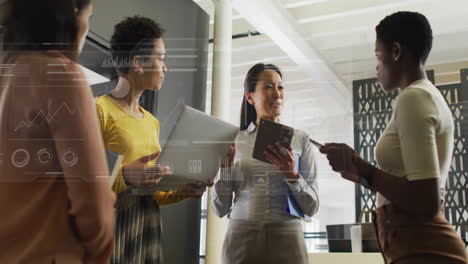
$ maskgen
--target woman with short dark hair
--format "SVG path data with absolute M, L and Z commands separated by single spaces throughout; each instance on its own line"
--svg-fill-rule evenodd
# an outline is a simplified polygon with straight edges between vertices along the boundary
M 397 98 L 392 117 L 386 129 L 377 142 L 376 157 L 380 169 L 374 167 L 364 160 L 349 146 L 335 143 L 327 144 L 321 150 L 327 157 L 334 171 L 340 172 L 343 178 L 360 184 L 367 188 L 377 192 L 377 208 L 372 217 L 384 259 L 387 264 L 467 264 L 467 258 L 464 245 L 460 237 L 446 219 L 443 212 L 443 203 L 445 196 L 445 187 L 451 162 L 454 143 L 454 126 L 452 114 L 440 91 L 427 79 L 424 67 L 432 46 L 432 32 L 429 22 L 422 14 L 411 12 L 398 12 L 384 18 L 376 27 L 377 36 L 375 46 L 375 53 L 378 61 L 377 68 L 378 80 L 385 91 L 394 91 L 400 87 L 401 91 Z
M 215 213 L 220 217 L 229 215 L 229 227 L 223 244 L 222 259 L 223 264 L 289 263 L 302 264 L 308 263 L 308 256 L 300 219 L 313 216 L 317 212 L 319 204 L 316 177 L 317 172 L 313 147 L 309 140 L 308 134 L 301 130 L 295 129 L 290 148 L 288 149 L 280 145 L 273 145 L 265 154 L 270 163 L 263 162 L 252 158 L 258 127 L 262 118 L 278 123 L 284 101 L 284 90 L 281 71 L 275 65 L 259 63 L 255 65 L 248 71 L 244 84 L 244 96 L 241 112 L 240 131 L 226 159 L 223 163 L 211 193 L 211 201 Z M 293 202 L 297 207 L 291 206 Z
M 0 4 L 0 23 L 3 31 L 0 78 L 0 206 L 3 212 L 0 221 L 0 263 L 35 263 L 39 264 L 62 263 L 106 263 L 111 255 L 113 237 L 113 205 L 116 198 L 109 185 L 109 175 L 91 90 L 76 62 L 88 30 L 88 19 L 92 12 L 92 3 L 88 0 L 6 0 Z
M 114 250 L 111 263 L 125 264 L 130 263 L 162 263 L 161 226 L 161 220 L 159 212 L 159 206 L 169 205 L 191 198 L 200 198 L 207 187 L 204 183 L 189 184 L 180 190 L 168 192 L 150 190 L 164 177 L 172 174 L 171 168 L 155 163 L 161 150 L 159 142 L 159 135 L 160 127 L 158 119 L 139 105 L 139 100 L 144 90 L 157 91 L 161 89 L 167 69 L 165 62 L 166 52 L 163 37 L 164 29 L 157 23 L 149 18 L 138 16 L 125 18 L 115 26 L 111 41 L 111 48 L 112 56 L 119 74 L 119 80 L 116 87 L 110 94 L 102 96 L 97 99 L 97 106 L 105 148 L 124 155 L 123 165 L 113 186 L 113 190 L 119 195 L 116 205 L 116 224 Z

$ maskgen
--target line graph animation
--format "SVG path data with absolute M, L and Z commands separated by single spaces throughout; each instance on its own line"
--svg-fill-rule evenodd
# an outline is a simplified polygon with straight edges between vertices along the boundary
M 18 126 L 13 130 L 16 132 L 23 128 L 31 128 L 36 122 L 42 118 L 42 120 L 46 120 L 48 122 L 52 121 L 59 112 L 64 108 L 71 114 L 75 114 L 76 111 L 71 109 L 66 103 L 62 103 L 53 114 L 48 116 L 43 110 L 40 110 L 36 116 L 34 117 L 32 121 L 21 121 Z

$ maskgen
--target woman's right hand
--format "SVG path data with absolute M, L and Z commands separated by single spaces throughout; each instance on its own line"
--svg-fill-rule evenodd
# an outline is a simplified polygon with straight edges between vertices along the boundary
M 356 183 L 360 183 L 360 174 L 364 171 L 369 167 L 369 163 L 361 158 L 351 147 L 345 144 L 341 143 L 326 143 L 323 147 L 319 148 L 321 153 L 325 154 L 333 171 L 340 173 L 343 178 Z
M 234 162 L 234 158 L 236 151 L 236 147 L 234 142 L 230 147 L 230 149 L 226 156 L 221 165 L 221 168 L 232 167 Z
M 146 164 L 155 159 L 159 156 L 160 152 L 156 152 L 156 153 L 144 156 L 130 163 L 126 164 L 123 168 L 123 176 L 127 184 L 138 187 L 147 187 L 155 185 L 161 181 L 162 177 L 172 175 L 174 174 L 168 166 L 159 165 L 151 166 Z

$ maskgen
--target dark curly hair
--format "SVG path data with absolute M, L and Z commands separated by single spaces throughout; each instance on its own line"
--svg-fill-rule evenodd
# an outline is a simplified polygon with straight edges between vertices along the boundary
M 254 92 L 258 81 L 258 77 L 261 72 L 268 70 L 273 70 L 279 74 L 282 79 L 282 74 L 279 68 L 272 64 L 268 64 L 258 63 L 251 67 L 248 72 L 245 79 L 244 84 L 244 92 Z M 251 122 L 255 122 L 257 119 L 257 113 L 253 105 L 249 103 L 244 95 L 242 104 L 241 109 L 240 126 L 240 130 L 244 130 L 247 129 Z
M 111 38 L 111 51 L 113 60 L 117 70 L 120 75 L 127 75 L 131 64 L 135 56 L 147 56 L 151 55 L 154 48 L 154 39 L 161 38 L 165 31 L 160 24 L 149 18 L 140 16 L 133 16 L 131 17 L 126 17 L 114 27 L 114 32 Z
M 59 50 L 72 59 L 76 59 L 78 46 L 78 41 L 77 37 L 79 26 L 75 10 L 78 10 L 78 14 L 84 9 L 90 5 L 92 0 L 7 0 L 0 4 L 0 25 L 2 26 L 3 50 L 8 54 L 7 57 L 17 53 L 32 51 L 44 51 L 52 49 Z
M 375 28 L 376 32 L 377 38 L 383 42 L 385 46 L 390 47 L 396 42 L 400 43 L 400 45 L 407 47 L 417 62 L 425 63 L 432 48 L 433 36 L 431 27 L 426 17 L 420 13 L 405 11 L 401 11 L 392 14 L 384 18 Z

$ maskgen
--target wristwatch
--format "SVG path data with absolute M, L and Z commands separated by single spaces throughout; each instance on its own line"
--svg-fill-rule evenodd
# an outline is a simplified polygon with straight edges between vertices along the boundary
M 367 168 L 360 176 L 360 184 L 366 188 L 370 188 L 370 187 L 372 184 L 373 177 L 376 169 L 377 168 L 370 164 L 369 164 Z

